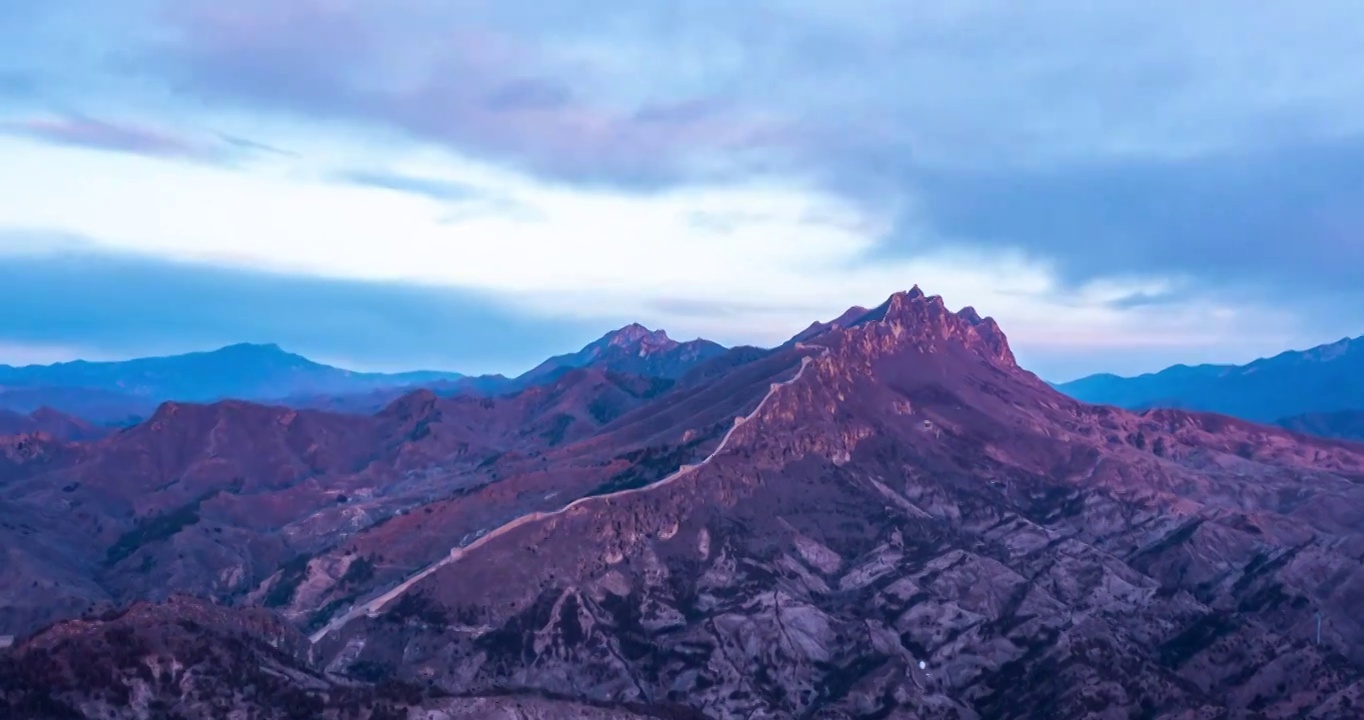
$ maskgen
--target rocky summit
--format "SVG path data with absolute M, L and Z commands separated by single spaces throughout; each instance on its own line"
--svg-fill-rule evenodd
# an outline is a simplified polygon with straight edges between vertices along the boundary
M 999 325 L 968 308 L 955 312 L 916 289 L 808 329 L 775 350 L 703 348 L 676 362 L 603 369 L 578 360 L 558 363 L 545 382 L 496 397 L 409 393 L 372 417 L 236 404 L 164 407 L 142 426 L 81 444 L 39 435 L 8 443 L 0 471 L 0 529 L 7 549 L 0 631 L 21 636 L 0 658 L 0 717 L 698 718 L 1059 719 L 1360 718 L 1364 713 L 1364 444 L 1309 437 L 1216 415 L 1170 410 L 1136 412 L 1073 401 L 1019 366 Z M 604 338 L 597 352 L 670 359 L 682 346 L 644 328 Z

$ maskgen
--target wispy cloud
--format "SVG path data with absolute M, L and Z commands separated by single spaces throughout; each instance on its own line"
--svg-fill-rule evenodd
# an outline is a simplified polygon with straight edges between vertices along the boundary
M 101 120 L 80 115 L 0 122 L 0 133 L 27 137 L 49 143 L 157 157 L 202 159 L 212 155 L 212 148 L 155 128 L 138 124 Z
M 246 157 L 264 154 L 296 158 L 298 154 L 243 137 L 222 133 L 178 133 L 153 124 L 97 118 L 87 115 L 69 113 L 0 121 L 0 135 L 26 138 L 55 145 L 130 154 L 154 158 L 186 160 L 211 163 L 231 163 Z
M 454 181 L 377 171 L 354 170 L 337 173 L 335 177 L 340 181 L 357 185 L 415 194 L 438 200 L 447 201 L 469 200 L 482 197 L 486 194 L 471 186 Z
M 262 153 L 293 158 L 301 157 L 298 153 L 292 151 L 238 136 L 218 132 L 217 136 L 220 141 L 240 150 L 252 153 Z

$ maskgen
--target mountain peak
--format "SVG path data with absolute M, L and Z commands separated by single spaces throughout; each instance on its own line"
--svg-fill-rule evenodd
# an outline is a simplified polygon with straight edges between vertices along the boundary
M 652 330 L 639 323 L 632 323 L 617 330 L 610 332 L 597 342 L 608 347 L 629 348 L 638 348 L 643 351 L 667 350 L 675 347 L 679 344 L 670 338 L 664 330 Z
M 708 340 L 697 339 L 682 343 L 671 339 L 664 330 L 652 330 L 638 323 L 633 323 L 607 333 L 575 353 L 552 357 L 517 378 L 516 382 L 522 386 L 539 383 L 570 368 L 595 367 L 616 372 L 654 377 L 679 378 L 699 362 L 723 353 L 725 348 Z
M 235 343 L 218 349 L 214 354 L 241 356 L 294 356 L 294 353 L 287 352 L 279 345 L 275 343 Z
M 972 307 L 968 306 L 955 313 L 947 309 L 941 296 L 925 294 L 916 283 L 910 290 L 893 293 L 882 305 L 865 313 L 849 326 L 855 327 L 873 324 L 895 328 L 893 337 L 928 345 L 943 340 L 958 342 L 987 360 L 1009 368 L 1016 367 L 1016 362 L 1003 332 L 992 318 L 982 316 Z

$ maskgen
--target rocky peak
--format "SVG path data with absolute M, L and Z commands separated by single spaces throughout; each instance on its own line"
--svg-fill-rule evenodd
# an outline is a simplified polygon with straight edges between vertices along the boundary
M 652 330 L 638 323 L 633 323 L 606 335 L 597 342 L 598 348 L 618 348 L 633 352 L 649 353 L 670 350 L 680 344 L 668 337 L 664 330 Z
M 1006 368 L 1016 368 L 1016 362 L 1004 334 L 992 318 L 983 317 L 970 305 L 955 313 L 947 309 L 941 297 L 937 295 L 928 296 L 915 284 L 909 291 L 896 292 L 877 308 L 867 312 L 849 325 L 854 328 L 874 325 L 879 328 L 889 328 L 895 343 L 913 342 L 930 348 L 941 342 L 958 343 L 986 360 Z

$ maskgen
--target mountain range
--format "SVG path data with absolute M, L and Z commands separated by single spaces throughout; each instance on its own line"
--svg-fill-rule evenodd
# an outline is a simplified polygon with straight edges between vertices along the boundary
M 213 351 L 111 362 L 75 362 L 17 367 L 0 365 L 0 410 L 28 414 L 39 410 L 64 412 L 97 424 L 129 425 L 147 416 L 161 402 L 210 402 L 227 399 L 248 400 L 296 407 L 372 413 L 416 386 L 446 393 L 496 394 L 510 392 L 547 382 L 572 369 L 590 365 L 619 372 L 675 379 L 696 363 L 723 353 L 726 348 L 706 340 L 675 342 L 664 333 L 633 324 L 607 334 L 575 353 L 555 356 L 515 378 L 500 375 L 466 376 L 456 372 L 420 371 L 397 373 L 365 373 L 346 370 L 310 360 L 271 344 L 237 344 Z
M 1358 428 L 1364 420 L 1364 337 L 1342 340 L 1303 351 L 1289 351 L 1243 365 L 1176 365 L 1160 372 L 1133 377 L 1099 374 L 1055 386 L 1063 392 L 1082 401 L 1136 409 L 1158 407 L 1190 409 L 1221 413 L 1257 422 L 1274 423 L 1297 430 L 1364 439 Z
M 0 654 L 0 717 L 24 717 L 631 718 L 1180 718 L 1358 718 L 1364 681 L 1364 444 L 1311 436 L 1231 417 L 1181 409 L 1129 410 L 1074 400 L 1019 366 L 999 325 L 968 307 L 954 312 L 916 288 L 811 327 L 772 350 L 680 342 L 632 325 L 518 378 L 483 379 L 494 391 L 447 386 L 399 392 L 371 414 L 232 400 L 163 402 L 142 423 L 78 442 L 36 427 L 0 439 L 0 631 L 18 639 Z
M 229 399 L 269 400 L 301 395 L 356 393 L 383 388 L 407 387 L 462 379 L 461 374 L 423 371 L 396 374 L 358 373 L 318 363 L 270 344 L 237 344 L 214 351 L 110 362 L 75 361 L 55 364 L 18 367 L 0 365 L 0 407 L 13 411 L 28 412 L 45 407 L 81 416 L 99 423 L 136 419 L 166 400 L 199 402 Z

